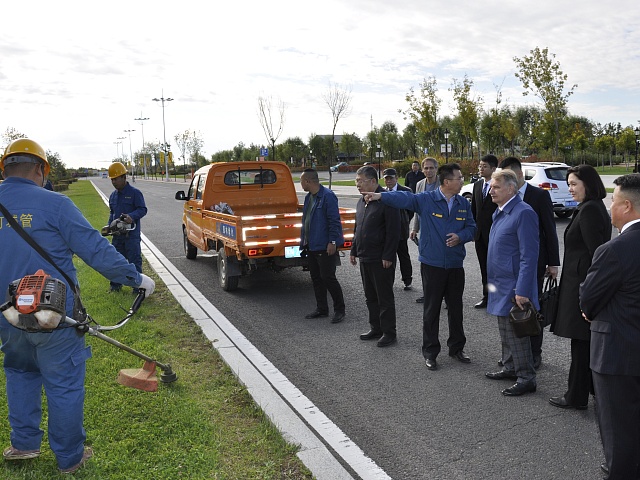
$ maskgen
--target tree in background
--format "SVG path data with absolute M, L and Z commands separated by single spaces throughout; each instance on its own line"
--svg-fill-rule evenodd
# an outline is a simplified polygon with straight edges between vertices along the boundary
M 552 122 L 554 135 L 554 154 L 557 155 L 560 138 L 560 121 L 567 113 L 568 98 L 572 95 L 577 84 L 565 91 L 565 86 L 568 76 L 561 71 L 559 62 L 554 62 L 555 54 L 549 54 L 548 48 L 541 49 L 537 47 L 530 51 L 530 55 L 522 58 L 512 57 L 519 71 L 515 75 L 521 82 L 524 88 L 523 97 L 531 93 L 541 99 L 545 107 L 546 115 L 545 120 Z
M 201 133 L 194 130 L 189 132 L 189 136 L 186 140 L 186 148 L 190 155 L 190 159 L 193 164 L 198 168 L 207 164 L 207 162 L 205 158 L 199 154 L 202 149 L 204 142 L 201 136 Z
M 435 76 L 430 76 L 420 83 L 420 91 L 418 95 L 414 92 L 414 87 L 410 88 L 409 93 L 406 94 L 405 99 L 409 106 L 406 110 L 399 109 L 398 112 L 403 114 L 405 120 L 409 118 L 416 127 L 422 138 L 422 141 L 431 149 L 437 145 L 437 132 L 440 126 L 438 122 L 438 114 L 442 100 L 438 96 L 437 82 Z
M 282 160 L 288 163 L 290 167 L 295 165 L 302 164 L 302 159 L 307 157 L 308 147 L 300 137 L 287 138 L 278 148 L 279 148 L 281 154 Z
M 455 77 L 452 82 L 452 86 L 449 90 L 453 92 L 453 96 L 458 112 L 457 118 L 457 123 L 460 129 L 460 137 L 463 142 L 462 147 L 463 150 L 461 156 L 464 156 L 464 145 L 466 144 L 468 153 L 472 151 L 472 147 L 473 141 L 478 141 L 478 125 L 483 101 L 482 97 L 472 94 L 471 89 L 475 83 L 465 75 L 461 83 Z
M 275 162 L 276 158 L 275 143 L 282 132 L 284 124 L 285 112 L 285 105 L 283 101 L 278 98 L 277 106 L 272 105 L 272 97 L 266 97 L 260 96 L 258 99 L 258 114 L 260 122 L 268 142 L 272 149 L 272 158 Z M 273 118 L 274 114 L 277 114 L 276 124 L 277 130 L 274 126 L 274 122 Z M 272 111 L 277 108 L 277 112 Z
M 347 159 L 355 158 L 357 154 L 359 159 L 362 152 L 362 142 L 359 137 L 356 133 L 343 133 L 340 143 L 339 147 L 341 151 L 345 154 Z
M 60 155 L 56 152 L 52 152 L 51 150 L 47 150 L 46 153 L 47 159 L 50 165 L 50 172 L 48 178 L 52 184 L 56 185 L 59 181 L 68 177 L 66 168 L 60 157 Z
M 350 114 L 351 92 L 351 87 L 343 87 L 335 84 L 331 84 L 327 92 L 323 93 L 323 99 L 327 105 L 331 112 L 332 118 L 331 152 L 329 158 L 328 166 L 331 167 L 332 162 L 335 157 L 335 132 L 338 121 Z M 329 188 L 331 188 L 332 177 L 331 173 L 331 169 L 329 169 Z

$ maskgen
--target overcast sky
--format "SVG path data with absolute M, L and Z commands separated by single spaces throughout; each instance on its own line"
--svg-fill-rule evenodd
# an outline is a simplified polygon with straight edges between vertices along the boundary
M 124 130 L 131 129 L 131 147 L 134 152 L 142 146 L 141 125 L 134 118 L 150 117 L 144 124 L 144 141 L 163 140 L 162 107 L 153 97 L 174 98 L 165 105 L 166 140 L 174 145 L 173 136 L 187 129 L 201 132 L 206 156 L 242 143 L 266 143 L 257 113 L 260 94 L 286 103 L 284 130 L 279 141 L 299 135 L 306 143 L 311 133 L 330 134 L 333 119 L 322 97 L 332 83 L 352 87 L 352 113 L 338 123 L 336 134 L 347 132 L 362 136 L 385 121 L 394 121 L 400 131 L 407 125 L 398 109 L 406 109 L 405 94 L 429 75 L 436 76 L 444 114 L 453 113 L 450 89 L 452 77 L 462 81 L 465 74 L 475 82 L 475 94 L 484 98 L 485 109 L 495 104 L 496 86 L 501 86 L 504 103 L 515 105 L 536 102 L 532 96 L 522 97 L 522 86 L 515 77 L 514 56 L 524 57 L 536 46 L 549 48 L 577 88 L 569 103 L 570 112 L 602 123 L 613 122 L 637 126 L 640 120 L 640 5 L 637 1 L 567 0 L 506 1 L 486 0 L 437 1 L 433 0 L 326 0 L 319 2 L 283 0 L 226 2 L 184 1 L 24 1 L 4 2 L 0 12 L 0 133 L 10 126 L 42 144 L 44 148 L 59 153 L 67 167 L 106 167 L 122 146 L 129 155 L 129 138 Z M 115 144 L 121 136 L 127 137 L 122 145 Z

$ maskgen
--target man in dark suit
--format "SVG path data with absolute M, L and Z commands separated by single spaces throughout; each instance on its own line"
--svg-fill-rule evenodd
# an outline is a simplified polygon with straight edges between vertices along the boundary
M 595 252 L 592 264 L 580 289 L 580 303 L 584 318 L 591 322 L 590 367 L 592 371 L 600 433 L 606 460 L 607 480 L 640 479 L 640 363 L 640 266 L 640 174 L 631 174 L 616 178 L 611 209 L 611 222 L 621 232 L 618 237 L 600 246 Z
M 483 295 L 482 300 L 474 305 L 475 308 L 486 308 L 487 304 L 487 256 L 489 236 L 492 223 L 492 216 L 497 207 L 489 195 L 491 176 L 498 166 L 498 159 L 493 155 L 489 154 L 481 158 L 479 164 L 478 169 L 481 179 L 474 183 L 471 204 L 472 213 L 476 222 L 477 230 L 475 238 L 475 247 L 481 272 Z
M 355 266 L 360 262 L 360 270 L 368 313 L 370 330 L 360 335 L 361 340 L 378 339 L 377 347 L 386 347 L 396 342 L 396 313 L 393 286 L 395 278 L 395 262 L 400 235 L 400 211 L 385 205 L 378 201 L 365 203 L 361 197 L 356 204 L 356 216 L 355 231 L 350 256 L 350 263 Z M 356 186 L 361 193 L 383 191 L 378 182 L 377 170 L 371 166 L 362 166 L 356 173 Z
M 507 157 L 501 162 L 500 168 L 512 170 L 516 174 L 518 181 L 519 195 L 525 202 L 531 206 L 538 216 L 539 224 L 539 250 L 537 274 L 538 294 L 542 292 L 544 277 L 549 276 L 555 279 L 558 273 L 558 266 L 560 265 L 559 248 L 553 209 L 553 205 L 549 192 L 529 184 L 525 181 L 520 160 L 514 157 Z M 542 360 L 541 353 L 543 338 L 543 329 L 539 336 L 530 337 L 535 369 L 539 368 Z
M 409 253 L 407 241 L 409 237 L 409 224 L 414 212 L 406 210 L 400 210 L 400 240 L 398 245 L 397 254 L 402 280 L 404 284 L 404 290 L 411 290 L 412 278 L 413 269 Z M 397 171 L 393 168 L 388 168 L 383 171 L 383 176 L 387 191 L 406 191 L 411 192 L 412 190 L 399 184 L 398 181 Z
M 412 169 L 406 174 L 405 179 L 405 187 L 410 188 L 413 193 L 415 193 L 417 184 L 419 181 L 425 178 L 425 174 L 420 170 L 420 165 L 416 160 L 412 164 Z

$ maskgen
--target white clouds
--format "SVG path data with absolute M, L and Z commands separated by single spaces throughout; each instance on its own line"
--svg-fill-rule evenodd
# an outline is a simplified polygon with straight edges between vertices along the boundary
M 265 142 L 256 112 L 258 94 L 280 97 L 288 106 L 283 138 L 299 136 L 306 141 L 310 133 L 325 133 L 331 126 L 330 115 L 320 96 L 332 82 L 353 87 L 353 113 L 338 124 L 338 130 L 366 134 L 372 114 L 375 126 L 392 119 L 401 130 L 405 124 L 397 110 L 405 108 L 404 94 L 430 74 L 437 78 L 445 115 L 451 103 L 450 80 L 468 75 L 488 107 L 495 101 L 495 85 L 503 85 L 503 100 L 517 105 L 528 101 L 514 76 L 513 57 L 526 55 L 532 48 L 548 46 L 578 89 L 570 101 L 570 111 L 602 122 L 619 121 L 626 125 L 640 119 L 639 56 L 638 9 L 620 0 L 604 3 L 594 0 L 578 2 L 540 0 L 534 3 L 465 0 L 447 3 L 433 0 L 360 0 L 313 3 L 289 0 L 230 2 L 111 1 L 103 7 L 65 0 L 13 3 L 3 7 L 3 18 L 18 18 L 27 4 L 36 13 L 29 16 L 29 26 L 8 22 L 0 33 L 0 102 L 4 115 L 0 116 L 0 131 L 13 126 L 60 154 L 68 166 L 88 165 L 114 157 L 114 141 L 127 128 L 140 128 L 134 120 L 141 113 L 151 119 L 145 123 L 145 140 L 162 138 L 162 109 L 150 99 L 162 95 L 176 99 L 165 107 L 167 139 L 186 129 L 202 131 L 207 155 L 242 142 Z M 142 141 L 137 131 L 132 138 L 134 151 Z

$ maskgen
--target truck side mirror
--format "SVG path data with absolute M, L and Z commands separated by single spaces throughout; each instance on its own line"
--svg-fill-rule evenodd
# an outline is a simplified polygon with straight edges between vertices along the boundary
M 184 192 L 185 191 L 178 191 L 177 193 L 176 191 L 175 198 L 177 200 L 187 200 L 187 198 Z

